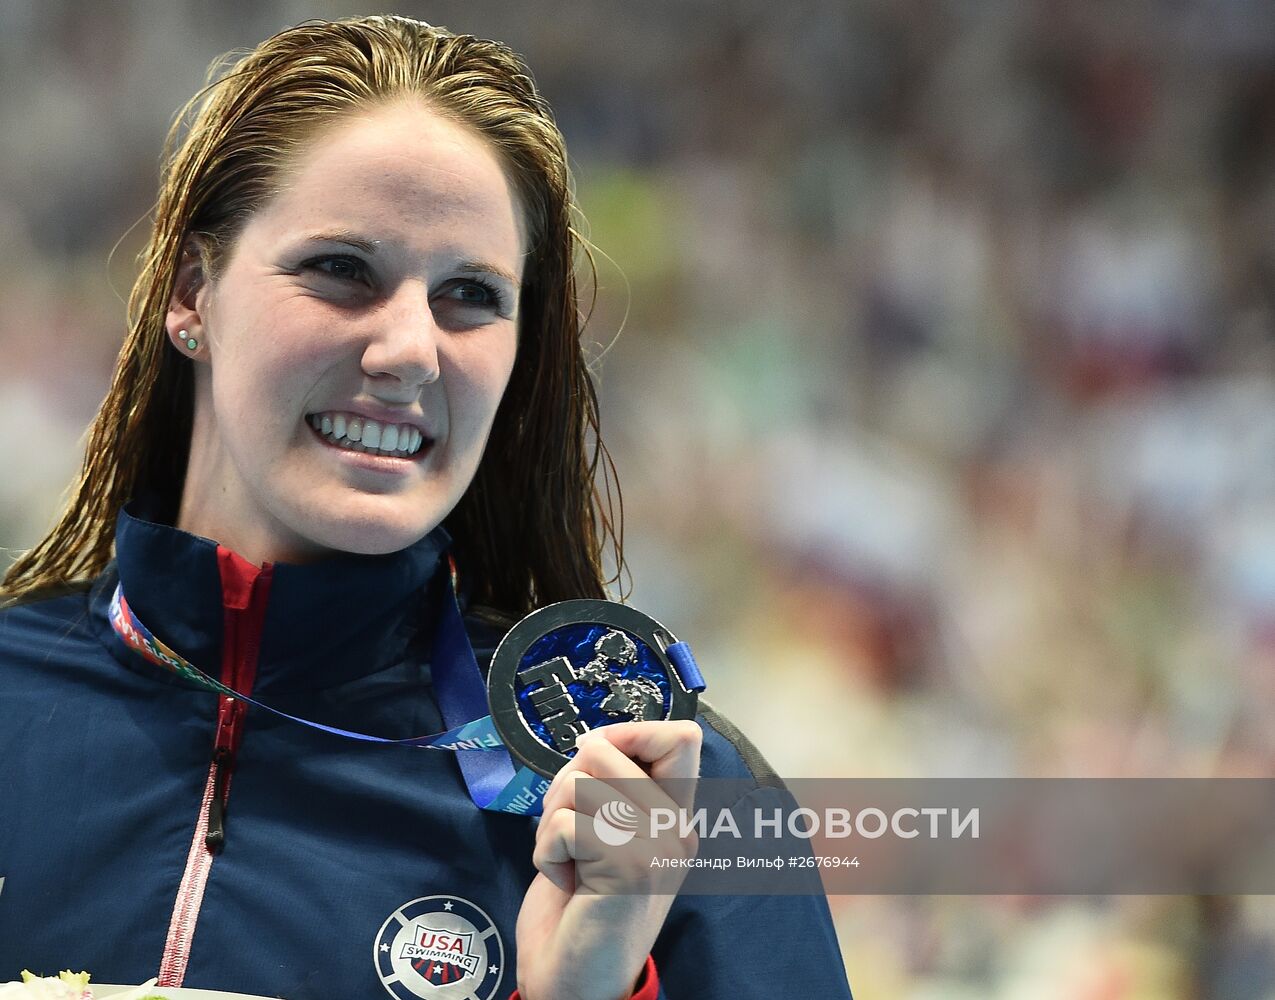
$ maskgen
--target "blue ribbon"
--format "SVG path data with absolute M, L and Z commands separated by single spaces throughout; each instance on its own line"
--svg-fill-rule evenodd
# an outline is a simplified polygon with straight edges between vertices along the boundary
M 471 799 L 483 810 L 539 816 L 550 781 L 527 767 L 515 767 L 487 711 L 487 692 L 463 623 L 455 586 L 449 582 L 435 637 L 431 663 L 434 688 L 444 722 L 449 728 L 440 733 L 399 739 L 389 739 L 330 726 L 286 713 L 231 689 L 203 671 L 156 638 L 130 609 L 118 583 L 109 606 L 112 626 L 125 644 L 156 664 L 205 689 L 233 698 L 269 713 L 336 736 L 366 742 L 455 751 Z

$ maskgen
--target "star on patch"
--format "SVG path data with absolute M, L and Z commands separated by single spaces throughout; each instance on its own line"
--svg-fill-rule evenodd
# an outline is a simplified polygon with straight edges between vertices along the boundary
M 489 968 L 489 974 L 495 974 L 499 971 L 499 967 L 493 964 Z
M 450 901 L 446 901 L 443 905 L 445 910 L 450 911 L 453 909 L 454 904 Z
M 387 952 L 391 950 L 388 943 L 382 943 L 380 946 L 380 950 L 383 952 Z

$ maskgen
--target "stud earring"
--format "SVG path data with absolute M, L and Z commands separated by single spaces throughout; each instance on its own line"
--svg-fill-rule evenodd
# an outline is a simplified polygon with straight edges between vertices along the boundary
M 179 333 L 179 338 L 183 340 L 187 349 L 193 352 L 198 348 L 198 341 L 194 338 L 189 336 L 187 330 L 181 330 Z

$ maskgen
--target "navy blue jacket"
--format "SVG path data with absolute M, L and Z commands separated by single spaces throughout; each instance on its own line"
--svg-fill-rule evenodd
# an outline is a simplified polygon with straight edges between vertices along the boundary
M 215 797 L 214 743 L 225 742 L 227 700 L 193 686 L 128 649 L 111 628 L 107 611 L 117 580 L 141 622 L 186 658 L 241 690 L 246 676 L 255 698 L 300 717 L 396 739 L 444 729 L 430 687 L 431 610 L 442 598 L 442 530 L 400 553 L 379 557 L 343 557 L 309 566 L 274 564 L 265 603 L 229 592 L 226 551 L 212 542 L 122 512 L 116 536 L 117 560 L 95 581 L 0 610 L 0 983 L 31 970 L 88 969 L 98 982 L 139 983 L 166 970 L 170 984 L 306 1000 L 426 996 L 506 1000 L 516 985 L 515 921 L 533 870 L 534 820 L 477 810 L 467 793 L 453 753 L 367 744 L 332 736 L 256 710 L 235 721 L 233 771 L 228 768 L 224 849 L 212 854 L 204 837 Z M 842 962 L 824 897 L 682 897 L 675 904 L 653 951 L 661 997 L 850 997 Z M 705 708 L 702 775 L 774 781 L 765 763 L 730 725 Z M 468 966 L 421 966 L 434 987 L 414 990 L 386 963 L 403 944 L 400 929 L 478 956 Z M 502 631 L 472 614 L 465 619 L 479 661 L 484 667 Z

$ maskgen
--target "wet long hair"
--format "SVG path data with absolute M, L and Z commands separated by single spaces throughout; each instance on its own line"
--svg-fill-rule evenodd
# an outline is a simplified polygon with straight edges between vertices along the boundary
M 89 430 L 86 456 L 64 512 L 44 540 L 18 558 L 4 578 L 0 602 L 98 575 L 112 558 L 115 517 L 131 497 L 150 494 L 172 513 L 178 510 L 192 433 L 193 383 L 191 364 L 167 341 L 165 319 L 181 259 L 193 240 L 202 249 L 204 275 L 214 281 L 248 220 L 285 182 L 285 168 L 310 140 L 344 117 L 412 94 L 483 136 L 501 158 L 524 210 L 529 242 L 521 301 L 517 360 L 474 480 L 446 521 L 474 601 L 513 615 L 561 599 L 605 596 L 603 548 L 610 541 L 616 567 L 622 566 L 621 531 L 613 499 L 614 469 L 598 434 L 598 404 L 583 350 L 575 268 L 593 259 L 573 223 L 577 217 L 563 137 L 521 58 L 504 45 L 395 16 L 374 16 L 331 22 L 308 22 L 273 36 L 236 61 L 226 57 L 212 64 L 207 85 L 179 112 L 165 143 L 152 228 L 128 304 L 128 330 L 106 398 Z

